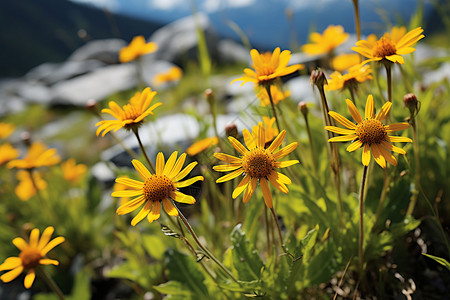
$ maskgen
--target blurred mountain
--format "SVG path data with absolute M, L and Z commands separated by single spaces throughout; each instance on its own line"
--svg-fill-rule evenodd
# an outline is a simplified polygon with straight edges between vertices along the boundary
M 134 35 L 143 35 L 147 37 L 157 29 L 163 25 L 159 22 L 139 19 L 114 13 L 108 11 L 79 4 L 65 0 L 0 0 L 0 58 L 0 77 L 13 77 L 22 75 L 32 68 L 44 62 L 62 62 L 75 50 L 90 40 L 109 38 L 121 38 L 129 42 Z

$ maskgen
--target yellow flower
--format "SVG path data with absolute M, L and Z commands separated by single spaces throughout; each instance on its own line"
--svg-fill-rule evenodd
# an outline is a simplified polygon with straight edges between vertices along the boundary
M 331 67 L 335 70 L 339 72 L 342 72 L 349 69 L 354 66 L 360 63 L 360 56 L 361 55 L 353 53 L 355 54 L 342 54 L 335 57 L 331 60 Z
M 275 117 L 270 118 L 267 116 L 262 116 L 264 128 L 265 136 L 265 145 L 272 142 L 276 137 L 279 133 L 278 129 L 273 127 L 275 123 L 276 119 Z M 255 146 L 254 144 L 257 139 L 258 141 L 258 136 L 259 130 L 258 128 L 259 124 L 252 127 L 252 135 L 253 139 L 248 141 L 251 144 L 245 144 L 250 148 L 254 148 Z
M 333 118 L 348 129 L 331 126 L 326 126 L 325 129 L 343 135 L 329 139 L 329 142 L 337 142 L 354 141 L 351 145 L 347 147 L 347 151 L 351 152 L 363 147 L 362 162 L 364 166 L 368 166 L 370 161 L 370 151 L 376 161 L 381 167 L 386 168 L 386 161 L 395 166 L 398 162 L 395 158 L 389 151 L 405 154 L 406 152 L 402 149 L 392 145 L 391 142 L 413 142 L 408 137 L 392 136 L 388 135 L 392 132 L 407 129 L 410 125 L 407 123 L 398 123 L 386 125 L 381 123 L 389 113 L 392 103 L 387 101 L 376 116 L 374 116 L 374 106 L 373 95 L 368 95 L 365 111 L 365 117 L 364 121 L 352 101 L 348 99 L 346 101 L 351 115 L 357 123 L 356 125 L 338 113 L 331 111 L 329 113 Z
M 186 158 L 185 152 L 177 159 L 178 152 L 174 151 L 165 164 L 163 153 L 158 153 L 156 161 L 156 174 L 151 174 L 148 170 L 142 163 L 135 159 L 131 162 L 144 180 L 143 182 L 131 179 L 125 177 L 117 178 L 116 182 L 127 186 L 130 190 L 118 191 L 112 193 L 113 197 L 137 197 L 128 202 L 117 209 L 117 214 L 121 215 L 129 213 L 135 210 L 143 204 L 145 205 L 136 216 L 132 219 L 131 224 L 134 226 L 147 216 L 148 221 L 151 223 L 160 217 L 161 206 L 161 202 L 167 214 L 171 216 L 177 216 L 178 212 L 169 198 L 181 203 L 191 204 L 195 203 L 195 198 L 184 194 L 176 189 L 186 187 L 198 181 L 203 181 L 203 176 L 198 176 L 182 181 L 197 164 L 197 162 L 192 162 L 185 168 L 181 170 Z
M 191 156 L 194 156 L 199 153 L 202 152 L 208 148 L 218 144 L 219 140 L 217 137 L 208 137 L 203 139 L 196 142 L 186 149 L 186 153 Z
M 16 238 L 11 242 L 21 251 L 18 257 L 8 257 L 0 266 L 0 271 L 11 270 L 0 277 L 1 280 L 6 283 L 11 281 L 18 277 L 22 272 L 23 270 L 27 270 L 27 275 L 25 276 L 24 283 L 25 288 L 29 289 L 33 284 L 35 277 L 35 269 L 40 265 L 59 265 L 59 261 L 46 258 L 47 253 L 55 247 L 65 241 L 64 237 L 57 237 L 50 241 L 52 235 L 54 231 L 54 227 L 48 226 L 42 234 L 41 239 L 39 239 L 39 229 L 35 228 L 31 232 L 28 244 L 23 238 L 19 237 Z
M 12 124 L 8 123 L 4 123 L 0 122 L 0 138 L 6 138 L 10 136 L 14 131 L 15 130 L 15 126 Z
M 358 64 L 358 65 L 351 67 L 346 74 L 342 74 L 336 71 L 331 74 L 329 79 L 327 80 L 328 84 L 325 88 L 327 90 L 335 90 L 344 89 L 350 87 L 357 87 L 357 84 L 373 78 L 371 75 L 372 70 L 369 65 Z
M 74 159 L 70 158 L 65 162 L 62 163 L 61 166 L 65 180 L 75 183 L 79 182 L 87 170 L 87 166 L 83 164 L 79 164 L 77 165 Z
M 18 198 L 23 201 L 27 201 L 37 193 L 35 186 L 33 182 L 29 171 L 22 170 L 17 172 L 16 176 L 19 182 L 15 189 L 15 192 Z M 47 188 L 47 182 L 42 179 L 40 173 L 36 172 L 32 172 L 34 181 L 36 185 L 39 190 L 43 190 Z
M 413 52 L 416 50 L 412 46 L 425 36 L 421 34 L 424 30 L 420 27 L 416 28 L 407 33 L 405 27 L 393 27 L 391 34 L 386 33 L 378 41 L 374 34 L 368 36 L 368 40 L 361 40 L 356 43 L 356 47 L 352 47 L 353 50 L 368 58 L 364 63 L 372 61 L 383 61 L 403 64 L 404 62 L 402 55 L 408 54 Z
M 309 35 L 309 38 L 312 43 L 310 44 L 306 44 L 302 47 L 302 51 L 308 54 L 315 55 L 324 54 L 329 53 L 348 39 L 349 34 L 344 32 L 344 28 L 340 25 L 329 25 L 322 34 L 314 32 Z
M 0 165 L 4 164 L 5 163 L 18 157 L 19 157 L 19 151 L 13 147 L 8 143 L 6 143 L 0 146 Z
M 244 76 L 240 78 L 233 80 L 231 84 L 237 81 L 243 81 L 242 85 L 247 82 L 252 82 L 264 86 L 271 85 L 275 79 L 292 73 L 304 67 L 305 66 L 299 64 L 287 66 L 291 57 L 291 51 L 287 50 L 281 51 L 278 46 L 272 53 L 269 52 L 261 54 L 255 49 L 252 49 L 250 53 L 253 61 L 253 66 L 254 70 L 247 68 L 244 69 Z
M 27 155 L 23 159 L 19 159 L 10 161 L 7 165 L 8 168 L 31 169 L 40 167 L 45 166 L 49 166 L 54 165 L 60 162 L 60 158 L 56 151 L 54 148 L 48 149 L 46 147 L 43 143 L 35 142 L 29 147 Z
M 160 102 L 156 103 L 150 107 L 149 106 L 157 92 L 152 90 L 148 87 L 143 90 L 143 93 L 138 92 L 128 101 L 130 102 L 121 108 L 118 104 L 112 101 L 109 102 L 109 108 L 105 108 L 100 112 L 107 113 L 113 116 L 117 120 L 103 120 L 97 123 L 95 126 L 99 126 L 96 131 L 97 137 L 103 130 L 102 136 L 105 136 L 109 131 L 114 130 L 114 133 L 121 128 L 124 128 L 128 130 L 134 129 L 142 125 L 145 117 L 151 114 L 153 115 L 153 110 L 163 104 Z
M 271 85 L 270 88 L 272 99 L 274 103 L 274 105 L 278 104 L 279 102 L 290 96 L 290 92 L 288 91 L 284 92 L 276 85 Z M 257 95 L 258 97 L 261 101 L 261 105 L 264 107 L 268 105 L 270 105 L 270 100 L 266 89 L 259 86 L 257 86 Z
M 166 72 L 162 72 L 158 74 L 154 77 L 153 82 L 156 85 L 160 85 L 164 83 L 173 82 L 179 80 L 182 76 L 182 71 L 179 67 L 173 66 Z
M 232 172 L 219 178 L 216 182 L 219 183 L 231 180 L 243 174 L 245 174 L 242 180 L 232 194 L 233 200 L 245 190 L 243 201 L 244 203 L 248 202 L 255 190 L 259 179 L 266 205 L 270 208 L 273 208 L 272 197 L 267 181 L 284 193 L 288 193 L 287 184 L 291 184 L 291 180 L 287 176 L 276 171 L 275 169 L 287 167 L 298 163 L 298 160 L 277 161 L 297 148 L 298 143 L 294 142 L 283 148 L 277 151 L 277 149 L 281 144 L 286 134 L 285 129 L 278 135 L 268 148 L 265 148 L 266 135 L 262 121 L 258 126 L 254 128 L 252 134 L 246 129 L 242 131 L 247 148 L 242 145 L 239 141 L 232 137 L 227 137 L 233 146 L 242 156 L 237 157 L 221 153 L 215 153 L 214 156 L 218 159 L 228 163 L 224 165 L 213 166 L 213 169 L 220 172 Z
M 125 63 L 134 60 L 139 57 L 143 55 L 151 53 L 157 50 L 157 44 L 152 42 L 146 43 L 144 36 L 135 36 L 129 45 L 121 49 L 119 53 L 119 58 L 120 62 Z

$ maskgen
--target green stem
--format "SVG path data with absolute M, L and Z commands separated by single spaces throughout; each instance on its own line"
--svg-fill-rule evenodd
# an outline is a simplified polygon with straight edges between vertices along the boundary
M 43 278 L 51 289 L 57 296 L 60 300 L 64 300 L 64 296 L 61 290 L 60 289 L 51 277 L 49 276 L 48 275 L 45 270 L 39 267 L 36 269 L 41 277 Z
M 359 240 L 359 269 L 360 277 L 362 278 L 364 262 L 363 255 L 364 230 L 363 225 L 363 215 L 364 217 L 363 210 L 364 191 L 365 189 L 366 179 L 368 167 L 364 166 L 361 182 L 360 192 L 359 203 L 359 215 L 360 219 L 359 234 L 360 235 Z
M 231 272 L 231 271 L 226 268 L 212 253 L 212 252 L 205 247 L 199 240 L 193 229 L 178 207 L 176 207 L 177 211 L 178 209 L 179 217 L 184 224 L 187 229 L 190 233 L 197 245 L 203 250 L 205 254 L 219 266 L 229 277 L 231 279 L 235 282 L 238 283 L 238 281 Z
M 412 215 L 413 212 L 417 201 L 418 195 L 419 194 L 418 190 L 420 186 L 420 164 L 418 138 L 417 132 L 416 121 L 414 116 L 412 116 L 411 122 L 411 126 L 413 130 L 413 145 L 414 149 L 415 167 L 415 188 L 414 188 L 406 214 L 407 216 Z
M 267 207 L 268 206 L 264 205 L 264 214 L 266 226 L 266 234 L 267 244 L 268 250 L 267 255 L 270 255 L 271 251 L 271 241 L 270 236 L 269 221 Z
M 385 63 L 385 64 L 387 79 L 387 85 L 388 99 L 386 99 L 390 102 L 392 102 L 392 71 L 391 64 L 392 63 L 389 62 Z
M 138 128 L 133 128 L 133 132 L 135 135 L 138 141 L 141 151 L 143 154 L 146 160 L 150 167 L 152 173 L 155 174 L 155 169 L 148 156 L 142 143 L 138 132 Z
M 355 26 L 357 37 L 357 41 L 361 40 L 360 20 L 359 13 L 359 9 L 358 0 L 353 0 L 354 11 L 355 17 Z
M 302 114 L 304 115 L 305 123 L 307 131 L 308 138 L 310 149 L 311 160 L 313 167 L 314 173 L 316 178 L 318 179 L 318 175 L 317 164 L 314 150 L 313 143 L 310 126 L 309 125 L 308 119 L 306 114 Z
M 272 214 L 274 220 L 276 224 L 278 232 L 280 243 L 280 247 L 282 250 L 283 244 L 284 244 L 282 235 L 281 230 L 281 228 L 276 214 L 273 208 L 273 206 L 270 210 Z
M 278 131 L 281 132 L 281 129 L 279 123 L 278 118 L 275 107 L 271 93 L 270 89 L 270 85 L 266 85 L 265 87 L 270 101 L 273 114 L 273 115 L 275 118 L 276 123 Z

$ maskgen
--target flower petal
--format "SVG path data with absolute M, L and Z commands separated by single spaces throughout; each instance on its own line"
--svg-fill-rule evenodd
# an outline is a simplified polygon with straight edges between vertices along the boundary
M 367 98 L 365 110 L 365 119 L 373 119 L 374 115 L 374 102 L 373 97 L 370 93 Z
M 283 168 L 291 166 L 300 162 L 297 160 L 289 160 L 287 161 L 281 161 L 275 162 L 275 167 L 278 168 Z
M 341 124 L 346 127 L 350 129 L 356 129 L 356 125 L 348 120 L 348 119 L 337 113 L 330 110 L 329 115 L 332 117 Z
M 36 248 L 38 246 L 39 234 L 39 229 L 35 228 L 31 231 L 30 235 L 29 244 L 29 246 L 32 248 Z
M 370 146 L 368 144 L 364 144 L 362 156 L 362 162 L 364 166 L 368 166 L 370 162 Z
M 250 181 L 250 176 L 248 175 L 246 175 L 241 181 L 238 185 L 234 190 L 232 194 L 232 198 L 234 199 L 238 197 L 247 187 Z
M 25 275 L 24 284 L 25 288 L 30 289 L 35 279 L 35 273 L 34 269 L 30 269 L 32 270 L 29 270 L 26 276 Z
M 133 158 L 132 163 L 135 168 L 139 173 L 143 179 L 145 179 L 150 178 L 152 174 L 151 174 L 145 166 L 139 161 Z
M 116 211 L 117 214 L 120 215 L 126 214 L 131 212 L 135 210 L 142 205 L 145 201 L 145 195 L 142 195 L 132 200 L 127 202 L 119 207 L 118 208 Z
M 334 137 L 329 139 L 328 142 L 342 142 L 351 141 L 357 138 L 358 136 L 355 134 L 351 134 L 349 135 Z
M 178 211 L 172 203 L 168 198 L 164 198 L 162 202 L 164 209 L 169 216 L 178 216 Z
M 18 257 L 8 257 L 0 266 L 0 271 L 9 270 L 19 267 L 22 263 L 22 260 Z
M 248 129 L 244 128 L 243 133 L 244 140 L 246 145 L 249 150 L 252 150 L 256 148 L 256 142 L 254 138 L 250 132 L 249 133 Z
M 249 201 L 253 194 L 256 189 L 256 187 L 258 180 L 257 178 L 251 178 L 250 182 L 247 186 L 247 188 L 245 191 L 243 199 L 243 203 L 247 203 Z
M 239 163 L 239 165 L 242 161 L 242 159 L 240 158 L 222 153 L 214 153 L 214 157 L 218 159 L 231 164 L 235 164 Z
M 409 128 L 409 124 L 407 123 L 397 123 L 393 124 L 390 124 L 385 126 L 385 129 L 389 132 L 397 131 L 402 130 Z
M 279 190 L 284 193 L 288 193 L 289 191 L 285 184 L 280 180 L 278 176 L 278 172 L 271 172 L 267 177 L 270 183 Z
M 273 208 L 272 197 L 267 181 L 263 178 L 261 178 L 260 181 L 261 188 L 262 190 L 265 203 L 266 204 L 268 208 Z
M 388 136 L 387 139 L 390 142 L 412 142 L 412 140 L 411 139 L 407 137 L 395 136 Z
M 360 140 L 358 140 L 354 142 L 348 146 L 346 150 L 349 152 L 352 152 L 360 148 L 363 144 Z
M 111 194 L 112 197 L 133 197 L 138 196 L 143 194 L 143 190 L 141 189 L 139 190 L 128 190 L 116 191 Z
M 1 280 L 6 283 L 11 281 L 18 277 L 24 269 L 24 267 L 22 266 L 20 266 L 6 273 L 4 273 L 1 277 L 0 275 L 0 280 Z
M 164 167 L 164 156 L 162 152 L 159 152 L 156 159 L 156 175 L 161 175 L 163 173 Z
M 64 242 L 65 240 L 65 238 L 63 237 L 56 237 L 56 238 L 52 240 L 41 250 L 41 254 L 45 256 L 48 252 L 58 245 Z
M 175 192 L 171 192 L 169 196 L 174 200 L 181 203 L 192 204 L 194 204 L 196 201 L 194 197 L 187 195 L 184 194 L 178 191 L 173 191 Z
M 346 102 L 349 109 L 350 113 L 355 121 L 359 124 L 360 123 L 363 121 L 361 116 L 359 112 L 354 104 L 351 100 L 347 99 L 346 98 Z
M 50 240 L 52 235 L 54 231 L 54 227 L 50 226 L 46 228 L 42 234 L 41 238 L 38 243 L 38 249 L 40 250 L 44 248 Z
M 187 153 L 183 153 L 177 160 L 173 168 L 169 174 L 167 175 L 169 179 L 173 180 L 173 178 L 179 174 L 185 161 L 187 155 L 185 154 Z
M 243 173 L 245 171 L 241 168 L 239 169 L 234 171 L 221 177 L 216 180 L 216 183 L 221 183 L 226 181 L 231 180 L 237 177 Z
M 173 180 L 171 181 L 176 182 L 182 179 L 187 176 L 198 163 L 195 161 L 193 162 L 192 162 L 187 166 L 180 172 L 171 179 Z
M 355 134 L 355 130 L 345 129 L 333 126 L 325 126 L 325 129 L 332 132 L 340 134 L 348 135 Z
M 204 177 L 202 176 L 196 176 L 181 182 L 178 182 L 174 183 L 174 185 L 176 188 L 180 188 L 185 187 L 191 185 L 196 182 L 199 181 L 203 181 L 204 179 Z
M 399 153 L 400 154 L 404 154 L 402 155 L 406 154 L 406 151 L 391 144 L 385 141 L 382 141 L 381 144 L 388 150 Z
M 386 162 L 383 156 L 382 155 L 380 150 L 378 144 L 373 144 L 370 146 L 372 151 L 372 155 L 374 156 L 375 160 L 382 168 L 386 168 Z
M 388 163 L 389 163 L 394 166 L 398 165 L 397 164 L 397 161 L 395 157 L 388 151 L 382 146 L 379 146 L 379 149 L 381 153 Z
M 230 142 L 237 151 L 243 155 L 248 151 L 238 140 L 231 136 L 228 137 L 228 138 Z
M 284 129 L 282 132 L 278 134 L 278 135 L 268 148 L 269 151 L 273 153 L 282 143 L 286 135 L 286 131 Z
M 277 160 L 278 159 L 283 157 L 287 155 L 293 151 L 297 148 L 298 144 L 297 142 L 294 142 L 281 149 L 273 154 L 273 158 Z
M 158 201 L 153 203 L 153 206 L 151 210 L 147 215 L 147 220 L 148 218 L 149 223 L 151 223 L 156 220 L 160 217 L 161 209 L 161 202 Z
M 391 108 L 392 104 L 393 103 L 389 101 L 384 104 L 379 112 L 376 117 L 376 121 L 377 120 L 381 122 L 385 119 L 389 112 Z
M 55 265 L 55 266 L 59 265 L 59 261 L 51 259 L 48 259 L 44 258 L 39 260 L 39 264 L 44 265 Z
M 19 237 L 16 237 L 18 238 L 14 238 L 12 242 L 18 249 L 22 251 L 30 246 L 28 244 L 23 238 Z
M 168 175 L 170 174 L 174 166 L 177 159 L 178 151 L 174 151 L 166 162 L 166 164 L 163 171 L 163 174 L 167 176 Z
M 133 226 L 134 226 L 145 218 L 149 213 L 151 209 L 153 204 L 156 205 L 156 204 L 160 205 L 160 202 L 147 201 L 143 208 L 142 208 L 136 216 L 132 219 L 131 224 Z

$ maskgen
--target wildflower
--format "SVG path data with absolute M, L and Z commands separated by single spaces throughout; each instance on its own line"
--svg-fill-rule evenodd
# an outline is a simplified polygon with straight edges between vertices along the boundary
M 13 147 L 8 143 L 4 143 L 6 144 L 0 145 L 0 165 L 1 165 L 9 161 L 17 158 L 18 156 L 19 158 L 19 151 Z
M 278 46 L 272 53 L 269 52 L 260 54 L 256 49 L 252 49 L 250 53 L 253 61 L 253 66 L 254 70 L 248 68 L 244 69 L 244 76 L 234 80 L 230 83 L 237 81 L 243 81 L 241 85 L 247 82 L 252 82 L 261 86 L 265 87 L 272 84 L 275 79 L 292 73 L 304 67 L 305 66 L 299 64 L 287 66 L 291 57 L 291 51 L 287 50 L 281 51 Z
M 121 49 L 119 53 L 119 58 L 120 62 L 125 63 L 134 60 L 139 57 L 143 55 L 151 53 L 157 50 L 157 44 L 153 42 L 146 43 L 144 36 L 137 36 L 132 39 L 129 45 Z
M 257 127 L 254 127 L 251 134 L 246 128 L 242 131 L 247 148 L 242 145 L 239 141 L 232 137 L 227 137 L 233 146 L 242 156 L 236 157 L 221 153 L 215 153 L 214 156 L 218 159 L 228 163 L 224 165 L 213 166 L 213 169 L 220 172 L 232 172 L 219 178 L 216 182 L 219 183 L 231 180 L 243 174 L 243 178 L 232 194 L 233 200 L 245 190 L 243 201 L 244 203 L 248 202 L 255 190 L 256 186 L 259 180 L 261 186 L 265 202 L 269 208 L 273 208 L 271 193 L 267 181 L 284 193 L 288 193 L 287 184 L 291 184 L 291 180 L 287 176 L 276 171 L 275 169 L 287 167 L 298 163 L 298 160 L 277 161 L 297 148 L 298 143 L 294 142 L 283 148 L 277 151 L 277 149 L 281 144 L 286 134 L 285 129 L 280 133 L 270 145 L 269 147 L 265 148 L 266 136 L 263 124 L 260 122 Z
M 65 241 L 64 237 L 57 237 L 50 241 L 52 235 L 54 231 L 54 227 L 48 226 L 42 234 L 41 239 L 39 239 L 39 229 L 35 228 L 31 232 L 28 244 L 21 236 L 16 238 L 11 242 L 21 251 L 18 257 L 8 257 L 0 266 L 0 271 L 12 270 L 0 276 L 1 280 L 6 283 L 11 281 L 18 277 L 23 270 L 27 269 L 27 275 L 25 276 L 24 283 L 25 288 L 29 289 L 33 284 L 35 277 L 35 269 L 41 265 L 59 265 L 59 261 L 46 258 L 47 253 L 55 247 Z
M 128 101 L 130 102 L 121 108 L 118 104 L 112 101 L 109 102 L 109 108 L 105 108 L 100 112 L 107 113 L 113 116 L 117 120 L 103 120 L 97 123 L 95 126 L 99 126 L 96 131 L 97 137 L 103 130 L 102 136 L 105 136 L 109 131 L 114 130 L 114 133 L 121 128 L 125 128 L 127 130 L 132 130 L 137 128 L 142 124 L 145 117 L 151 114 L 153 115 L 153 110 L 163 104 L 160 102 L 156 103 L 150 107 L 149 106 L 157 92 L 152 90 L 148 87 L 143 90 L 143 93 L 138 92 Z
M 331 60 L 331 67 L 335 70 L 339 72 L 342 72 L 349 69 L 354 66 L 360 63 L 360 55 L 355 53 L 351 54 L 342 54 L 335 57 Z
M 365 117 L 364 121 L 352 101 L 346 100 L 350 113 L 357 124 L 353 123 L 338 113 L 331 111 L 329 112 L 330 116 L 349 129 L 345 129 L 333 126 L 325 126 L 326 130 L 344 135 L 342 136 L 330 138 L 328 142 L 337 142 L 354 141 L 351 145 L 347 147 L 347 151 L 352 152 L 363 146 L 362 162 L 364 166 L 368 166 L 370 161 L 370 151 L 376 161 L 381 167 L 386 168 L 386 161 L 395 166 L 397 162 L 395 158 L 389 151 L 405 154 L 406 152 L 402 149 L 392 145 L 391 142 L 413 142 L 408 137 L 392 136 L 388 135 L 392 132 L 407 129 L 410 125 L 407 123 L 399 123 L 384 125 L 381 123 L 389 113 L 392 103 L 387 101 L 378 113 L 374 118 L 374 106 L 373 95 L 368 95 L 365 111 Z
M 10 161 L 7 165 L 8 168 L 31 169 L 45 166 L 49 166 L 54 165 L 60 162 L 60 158 L 55 148 L 47 149 L 43 143 L 39 142 L 34 142 L 29 148 L 26 156 L 22 159 L 18 159 Z
M 356 47 L 352 47 L 353 50 L 368 58 L 364 63 L 372 61 L 378 61 L 398 63 L 403 64 L 404 62 L 402 55 L 408 54 L 413 52 L 416 50 L 412 46 L 425 36 L 421 34 L 424 30 L 420 27 L 416 28 L 407 33 L 405 27 L 393 27 L 391 33 L 392 34 L 386 33 L 378 41 L 374 33 L 368 36 L 367 40 L 361 40 L 356 43 Z
M 284 92 L 276 85 L 270 85 L 270 90 L 272 98 L 274 105 L 278 104 L 281 101 L 285 99 L 290 96 L 290 92 L 288 91 Z M 264 107 L 270 105 L 270 99 L 267 92 L 267 89 L 262 89 L 258 87 L 259 92 L 257 92 L 257 96 L 261 101 L 261 105 Z
M 117 191 L 112 193 L 113 197 L 137 197 L 128 202 L 117 209 L 117 214 L 121 215 L 129 213 L 135 210 L 143 204 L 145 205 L 136 216 L 132 219 L 131 224 L 134 226 L 147 216 L 148 221 L 151 223 L 160 217 L 161 203 L 169 216 L 178 216 L 178 212 L 169 198 L 181 203 L 191 204 L 195 203 L 195 198 L 184 194 L 176 189 L 186 187 L 198 181 L 203 181 L 203 176 L 198 176 L 182 181 L 197 164 L 197 162 L 193 162 L 181 171 L 183 165 L 187 154 L 183 153 L 177 160 L 178 151 L 174 151 L 165 164 L 162 152 L 158 153 L 156 161 L 156 174 L 151 174 L 145 166 L 136 159 L 131 162 L 144 180 L 144 181 L 133 180 L 125 177 L 117 178 L 116 182 L 126 185 L 129 189 L 122 191 Z
M 14 131 L 15 130 L 15 126 L 12 124 L 8 123 L 4 123 L 0 122 L 0 138 L 6 138 L 10 136 Z
M 273 127 L 273 124 L 274 126 L 276 120 L 275 117 L 270 118 L 267 116 L 262 116 L 265 134 L 265 145 L 272 142 L 276 137 L 279 133 L 278 129 Z M 258 125 L 254 126 L 253 126 L 252 130 L 253 142 L 257 140 L 258 139 L 257 135 L 258 135 Z M 251 147 L 251 144 L 246 146 Z
M 63 175 L 64 179 L 70 182 L 75 183 L 79 182 L 87 170 L 87 166 L 83 164 L 79 164 L 77 165 L 74 159 L 70 158 L 65 162 L 62 163 L 61 166 L 63 173 Z
M 167 72 L 163 72 L 159 73 L 154 77 L 153 82 L 156 85 L 160 85 L 166 83 L 173 82 L 179 80 L 182 76 L 182 71 L 179 67 L 173 66 Z
M 342 74 L 336 71 L 331 74 L 328 80 L 328 85 L 324 88 L 327 90 L 338 90 L 348 88 L 350 87 L 354 89 L 357 87 L 357 84 L 373 78 L 371 75 L 372 70 L 369 65 L 358 64 L 350 68 L 346 74 Z
M 216 136 L 212 137 L 208 137 L 200 140 L 196 142 L 186 149 L 186 153 L 191 156 L 197 155 L 199 153 L 213 146 L 218 144 L 219 140 Z
M 21 170 L 17 172 L 16 176 L 19 182 L 15 189 L 15 192 L 18 198 L 23 201 L 27 201 L 32 197 L 37 194 L 36 186 L 38 190 L 45 190 L 47 187 L 47 182 L 42 179 L 40 173 L 36 172 L 32 172 Z
M 315 55 L 330 53 L 337 47 L 348 39 L 349 34 L 344 32 L 344 28 L 339 25 L 329 25 L 322 34 L 314 32 L 309 35 L 309 39 L 313 42 L 310 44 L 306 44 L 302 47 L 302 51 L 308 54 Z

